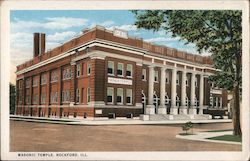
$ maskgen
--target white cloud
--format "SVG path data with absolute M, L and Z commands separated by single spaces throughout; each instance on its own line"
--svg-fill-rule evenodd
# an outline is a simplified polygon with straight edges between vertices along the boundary
M 50 50 L 62 44 L 58 42 L 46 42 L 46 51 Z
M 50 29 L 54 30 L 58 30 L 67 29 L 73 27 L 77 27 L 86 25 L 88 21 L 89 20 L 81 18 L 65 17 L 47 17 L 46 19 L 45 17 L 45 22 L 37 21 L 24 21 L 17 19 L 16 18 L 14 22 L 11 22 L 11 30 L 12 32 L 23 31 L 38 28 Z
M 65 17 L 47 17 L 49 18 L 45 18 L 48 22 L 47 21 L 44 25 L 44 28 L 51 29 L 65 29 L 73 27 L 77 27 L 85 25 L 88 21 L 89 20 L 81 18 Z
M 105 21 L 99 24 L 100 25 L 106 27 L 110 26 L 115 24 L 115 22 L 110 20 L 106 21 Z
M 115 24 L 115 22 L 110 20 L 106 20 L 108 21 L 100 22 L 101 23 L 96 22 L 90 23 L 92 24 L 88 27 L 91 28 L 92 28 L 96 26 L 97 25 L 99 25 L 107 28 Z
M 47 37 L 47 41 L 58 41 L 56 42 L 60 41 L 64 41 L 66 39 L 71 38 L 76 35 L 76 32 L 70 31 L 66 31 L 64 32 L 57 32 L 52 35 L 48 35 Z
M 29 60 L 33 57 L 33 48 L 31 47 L 21 47 L 15 48 L 11 47 L 10 51 L 11 59 L 11 63 L 15 64 L 16 65 L 22 64 L 23 63 Z
M 127 25 L 113 26 L 106 28 L 109 30 L 114 30 L 116 28 L 127 31 L 136 31 L 137 29 L 136 25 L 132 25 L 128 24 Z

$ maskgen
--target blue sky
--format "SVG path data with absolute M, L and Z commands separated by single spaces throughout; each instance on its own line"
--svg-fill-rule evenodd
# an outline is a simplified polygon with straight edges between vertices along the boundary
M 135 21 L 135 17 L 130 11 L 126 10 L 76 10 L 72 11 L 68 10 L 24 10 L 16 10 L 11 12 L 10 16 L 11 30 L 11 64 L 15 66 L 24 62 L 32 58 L 33 54 L 33 44 L 32 44 L 34 32 L 41 32 L 46 33 L 46 50 L 51 49 L 72 38 L 75 36 L 79 35 L 84 28 L 91 28 L 96 25 L 100 25 L 105 27 L 108 29 L 113 30 L 113 28 L 119 28 L 128 31 L 129 35 L 138 37 L 142 38 L 146 41 L 161 45 L 167 46 L 191 53 L 198 54 L 193 44 L 184 45 L 185 41 L 181 41 L 177 38 L 172 38 L 170 33 L 166 33 L 162 31 L 155 32 L 142 29 L 137 29 L 135 25 L 133 25 Z

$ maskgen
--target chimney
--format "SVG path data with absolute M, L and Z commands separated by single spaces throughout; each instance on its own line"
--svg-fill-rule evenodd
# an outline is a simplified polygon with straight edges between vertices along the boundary
M 35 57 L 44 53 L 45 51 L 45 34 L 43 33 L 34 33 L 33 40 L 33 57 Z

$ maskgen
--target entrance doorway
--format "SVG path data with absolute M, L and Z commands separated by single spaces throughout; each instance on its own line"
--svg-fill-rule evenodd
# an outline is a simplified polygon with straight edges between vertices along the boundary
M 146 97 L 144 93 L 143 92 L 142 90 L 142 103 L 143 109 L 143 113 L 146 114 L 146 109 L 145 111 L 146 107 Z
M 165 101 L 165 105 L 167 109 L 166 108 L 167 114 L 170 114 L 171 100 L 166 92 Z
M 155 115 L 157 112 L 157 110 L 160 102 L 158 101 L 160 101 L 157 95 L 155 94 L 154 93 L 154 98 L 153 103 L 155 107 Z

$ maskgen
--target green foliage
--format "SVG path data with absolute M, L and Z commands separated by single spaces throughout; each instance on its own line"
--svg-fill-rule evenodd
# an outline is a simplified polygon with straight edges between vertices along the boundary
M 182 127 L 182 130 L 185 131 L 185 132 L 187 135 L 190 128 L 188 126 L 187 127 L 185 123 Z
M 191 43 L 195 44 L 197 49 L 199 52 L 206 51 L 212 53 L 212 58 L 214 63 L 214 67 L 221 70 L 217 75 L 210 78 L 210 81 L 213 81 L 216 85 L 227 89 L 232 90 L 236 82 L 241 86 L 241 65 L 239 71 L 239 75 L 240 76 L 236 77 L 236 69 L 237 59 L 241 59 L 242 51 L 241 47 L 242 45 L 242 35 L 241 18 L 242 14 L 241 11 L 234 10 L 212 10 L 158 10 L 136 10 L 131 12 L 135 13 L 136 19 L 135 25 L 139 28 L 152 29 L 153 31 L 157 31 L 162 29 L 167 32 L 171 32 L 173 37 L 177 37 L 181 40 L 185 40 L 187 43 Z
M 216 75 L 210 77 L 209 80 L 219 87 L 233 91 L 235 101 L 233 110 L 234 134 L 241 136 L 240 117 L 240 110 L 239 106 L 242 80 L 242 60 L 241 62 L 242 54 L 242 12 L 239 10 L 150 10 L 136 10 L 131 12 L 135 13 L 136 20 L 135 24 L 138 28 L 142 28 L 155 31 L 164 30 L 171 33 L 173 37 L 177 37 L 181 40 L 194 44 L 199 52 L 206 51 L 212 53 L 212 57 L 215 69 L 219 69 Z
M 14 85 L 10 83 L 9 85 L 10 95 L 9 101 L 11 102 L 9 102 L 10 106 L 10 114 L 14 114 L 15 108 L 16 93 L 16 89 L 15 85 Z
M 193 128 L 193 125 L 191 121 L 188 121 L 190 122 L 186 122 L 182 127 L 182 130 L 185 131 L 186 134 L 188 134 L 188 131 Z M 192 131 L 192 133 L 193 133 L 193 132 Z

